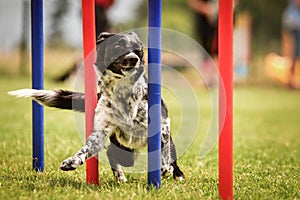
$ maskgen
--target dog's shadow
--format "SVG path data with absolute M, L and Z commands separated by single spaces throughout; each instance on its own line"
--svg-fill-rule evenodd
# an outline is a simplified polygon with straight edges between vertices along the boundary
M 82 190 L 86 189 L 88 190 L 97 191 L 102 190 L 100 191 L 106 190 L 110 190 L 114 188 L 118 188 L 125 184 L 127 185 L 134 184 L 138 184 L 137 182 L 141 181 L 140 180 L 134 177 L 129 177 L 128 181 L 125 183 L 117 183 L 113 177 L 99 177 L 99 185 L 88 184 L 84 179 L 68 176 L 62 176 L 64 177 L 59 176 L 61 177 L 53 177 L 48 180 L 49 186 L 49 187 L 54 188 L 60 187 L 63 188 L 69 187 L 73 188 L 77 190 Z M 145 184 L 145 187 L 147 187 L 147 184 Z
M 84 180 L 67 176 L 65 177 L 55 177 L 50 179 L 49 182 L 49 187 L 54 188 L 60 187 L 63 188 L 69 187 L 73 188 L 77 190 L 84 190 L 82 189 L 87 188 L 90 190 L 99 190 L 99 189 L 98 185 L 89 184 Z M 104 182 L 100 182 L 99 185 L 101 185 L 101 188 L 105 187 L 106 189 L 114 187 L 116 187 L 119 185 L 113 180 L 107 180 Z

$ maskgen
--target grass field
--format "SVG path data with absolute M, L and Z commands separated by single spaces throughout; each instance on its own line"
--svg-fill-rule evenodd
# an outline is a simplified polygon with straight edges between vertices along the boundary
M 61 111 L 49 108 L 45 108 L 45 173 L 35 173 L 31 168 L 31 101 L 22 99 L 16 99 L 7 95 L 7 91 L 30 86 L 30 81 L 28 77 L 7 75 L 9 76 L 0 76 L 0 100 L 1 110 L 0 119 L 1 123 L 0 130 L 0 199 L 137 199 L 218 199 L 218 157 L 216 148 L 207 156 L 203 159 L 199 159 L 199 141 L 198 136 L 190 147 L 179 159 L 179 163 L 186 176 L 186 180 L 178 183 L 171 178 L 163 179 L 161 190 L 147 190 L 147 174 L 127 173 L 128 183 L 122 184 L 115 183 L 109 167 L 105 164 L 99 163 L 100 183 L 99 187 L 85 184 L 85 167 L 83 166 L 72 172 L 66 172 L 60 171 L 59 166 L 61 161 L 75 152 L 82 144 L 75 127 L 73 113 L 69 111 Z M 234 107 L 234 166 L 234 193 L 236 199 L 300 199 L 300 91 L 288 91 L 284 88 L 272 87 L 242 86 L 235 88 Z M 173 122 L 177 123 L 176 114 L 176 105 L 171 102 L 169 108 Z M 200 123 L 208 124 L 208 119 L 204 119 L 209 101 L 204 99 L 201 105 L 204 111 L 204 116 Z M 50 88 L 66 87 L 47 80 L 45 87 Z

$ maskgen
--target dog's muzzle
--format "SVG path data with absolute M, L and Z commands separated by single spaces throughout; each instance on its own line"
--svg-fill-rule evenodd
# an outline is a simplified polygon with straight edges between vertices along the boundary
M 135 53 L 131 52 L 131 53 L 126 54 L 122 60 L 122 68 L 128 70 L 133 69 L 135 67 L 139 65 L 140 60 L 139 58 Z

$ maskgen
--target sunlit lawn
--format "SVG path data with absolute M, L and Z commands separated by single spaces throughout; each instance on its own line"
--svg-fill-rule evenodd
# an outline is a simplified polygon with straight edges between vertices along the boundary
M 60 162 L 81 148 L 82 142 L 77 131 L 73 112 L 49 108 L 45 108 L 45 173 L 37 173 L 32 170 L 31 161 L 31 101 L 27 99 L 16 99 L 7 95 L 8 91 L 20 88 L 30 87 L 30 79 L 26 77 L 9 75 L 0 77 L 0 98 L 1 112 L 0 119 L 1 123 L 0 130 L 0 195 L 1 199 L 218 199 L 218 156 L 216 147 L 203 159 L 199 159 L 200 145 L 203 137 L 203 133 L 209 125 L 210 119 L 210 100 L 207 91 L 203 89 L 197 90 L 200 112 L 200 122 L 197 133 L 190 146 L 183 152 L 178 161 L 186 176 L 186 180 L 178 183 L 171 178 L 163 179 L 161 190 L 147 190 L 147 173 L 127 173 L 128 183 L 122 184 L 115 183 L 109 165 L 99 162 L 99 186 L 93 186 L 85 184 L 85 167 L 83 166 L 72 172 L 64 172 L 59 169 Z M 235 88 L 234 109 L 234 191 L 236 199 L 300 199 L 300 157 L 300 91 L 288 91 L 284 88 L 248 86 L 243 86 Z M 197 115 L 191 109 L 181 122 L 180 116 L 182 112 L 171 94 L 165 91 L 165 99 L 169 104 L 170 115 L 174 124 L 172 129 L 175 135 L 179 127 L 190 126 Z M 46 81 L 46 88 L 51 88 L 71 87 L 65 85 Z M 182 130 L 189 130 L 189 127 Z

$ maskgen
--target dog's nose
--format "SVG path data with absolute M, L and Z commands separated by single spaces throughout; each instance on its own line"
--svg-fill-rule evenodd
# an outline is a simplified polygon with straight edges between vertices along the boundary
M 130 66 L 135 66 L 138 61 L 138 58 L 134 57 L 132 57 L 128 58 L 129 67 Z
M 136 65 L 139 60 L 138 56 L 137 55 L 133 53 L 129 53 L 126 57 L 125 60 L 128 64 L 128 65 L 132 67 L 135 66 L 136 66 Z

